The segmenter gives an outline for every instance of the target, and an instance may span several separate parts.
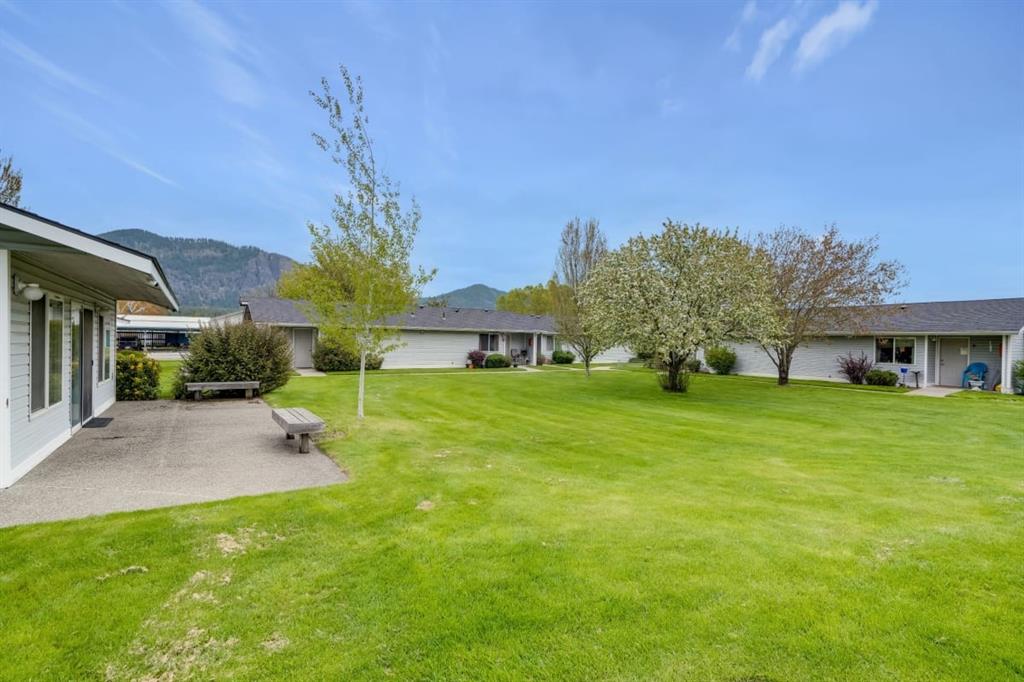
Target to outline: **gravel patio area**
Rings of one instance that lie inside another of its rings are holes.
[[[119,511],[138,510],[343,483],[347,478],[334,461],[314,448],[308,455],[298,453],[298,440],[286,441],[282,430],[272,421],[270,407],[258,400],[205,401],[197,404],[180,401],[118,402],[101,416],[113,419],[103,428],[83,428],[20,481],[0,492],[0,526],[74,518]]]

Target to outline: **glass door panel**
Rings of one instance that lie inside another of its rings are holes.
[[[71,338],[72,342],[71,363],[71,423],[73,427],[79,425],[82,419],[82,336],[81,309],[72,309],[72,318]]]

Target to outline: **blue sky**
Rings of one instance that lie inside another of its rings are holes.
[[[834,221],[851,238],[879,234],[883,255],[904,261],[912,279],[903,300],[1024,295],[1024,2],[919,3],[866,0],[831,2],[393,4],[143,3],[24,3],[0,0],[0,145],[25,171],[24,203],[39,213],[91,231],[137,227],[168,235],[204,236],[271,249],[302,260],[308,251],[306,220],[323,220],[344,178],[309,138],[324,123],[307,92],[342,62],[364,77],[378,156],[424,210],[415,259],[439,270],[429,294],[481,281],[503,288],[544,280],[551,272],[560,227],[573,215],[598,217],[612,244],[657,228],[665,217],[752,232],[790,223],[814,230]]]

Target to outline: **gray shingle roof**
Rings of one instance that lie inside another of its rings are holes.
[[[1024,328],[1024,298],[1006,298],[959,301],[948,301],[882,305],[874,307],[863,331],[876,332],[951,333],[964,332],[1015,333]]]
[[[271,324],[294,325],[307,325],[312,326],[309,320],[301,308],[301,303],[292,300],[266,297],[267,298],[249,298],[242,301],[242,305],[248,309],[249,317],[253,322]]]
[[[555,322],[550,316],[526,315],[502,311],[468,308],[442,308],[422,306],[408,313],[387,318],[386,325],[404,329],[445,330],[463,330],[485,332],[532,332],[555,333]],[[275,298],[252,298],[244,301],[253,322],[269,324],[294,325],[311,325],[303,311],[301,302]]]

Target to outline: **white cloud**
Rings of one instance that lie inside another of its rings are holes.
[[[46,58],[31,48],[5,33],[0,32],[0,44],[13,54],[52,80],[64,84],[93,95],[99,95],[99,89],[88,80],[73,73],[59,66]]]
[[[751,62],[746,71],[747,76],[753,80],[760,81],[773,63],[778,59],[789,40],[795,31],[796,25],[793,19],[786,17],[777,22],[762,33],[758,47]]]
[[[247,64],[258,55],[248,41],[242,40],[232,28],[216,14],[194,0],[181,0],[164,4],[178,20],[182,27],[199,47],[202,55],[208,63],[216,86],[221,95],[229,101],[252,107],[258,106],[264,99],[263,91]]]
[[[756,0],[747,0],[740,13],[739,21],[725,41],[724,48],[734,51],[739,51],[741,47],[741,35],[744,25],[748,24],[754,21],[758,14]]]
[[[102,152],[131,168],[169,186],[180,187],[177,182],[158,172],[129,155],[123,152],[113,135],[77,114],[54,104],[42,102],[42,105],[67,123],[69,131],[77,138],[95,147]]]
[[[843,0],[832,13],[823,17],[802,36],[796,54],[795,70],[800,71],[815,65],[837,50],[844,46],[858,33],[864,30],[869,24],[878,5],[877,0],[865,0],[861,2],[854,0]]]

